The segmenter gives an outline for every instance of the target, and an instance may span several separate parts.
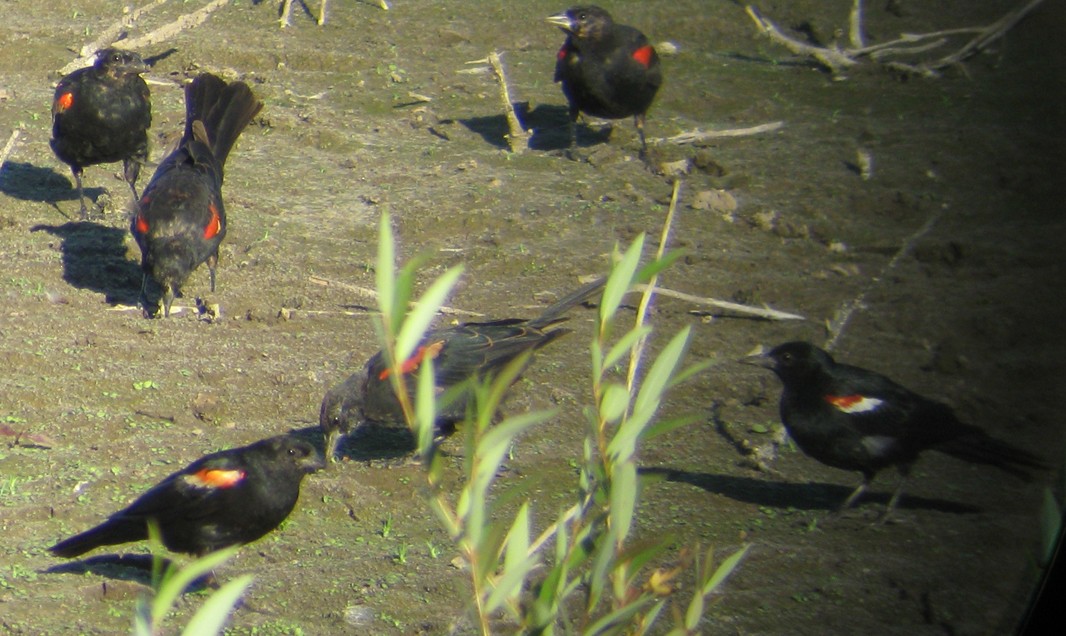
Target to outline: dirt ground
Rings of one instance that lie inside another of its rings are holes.
[[[604,272],[612,245],[661,229],[671,181],[643,168],[630,122],[618,122],[611,135],[586,132],[587,164],[565,159],[565,101],[550,77],[562,35],[542,19],[566,7],[557,1],[483,2],[395,0],[388,12],[367,1],[333,0],[323,28],[298,7],[290,29],[276,27],[277,3],[236,0],[201,25],[151,48],[154,158],[183,119],[179,82],[205,69],[248,81],[267,105],[230,155],[224,191],[230,223],[213,295],[202,270],[186,286],[185,311],[165,320],[145,320],[133,306],[140,286],[139,255],[127,229],[127,190],[114,165],[87,168],[85,182],[105,213],[81,223],[69,171],[50,152],[50,101],[57,70],[118,17],[120,4],[83,0],[3,0],[0,42],[0,137],[22,132],[0,175],[0,361],[0,616],[3,634],[106,634],[127,632],[145,576],[137,570],[97,561],[60,563],[45,551],[53,541],[96,523],[170,472],[205,453],[294,429],[314,437],[320,397],[377,350],[368,301],[351,286],[372,287],[377,216],[392,212],[404,257],[436,250],[426,275],[463,262],[467,273],[449,304],[493,317],[532,316],[582,275]],[[701,629],[707,634],[1001,634],[1011,632],[1038,576],[1039,508],[1046,485],[1061,496],[1057,469],[1029,482],[930,452],[916,468],[895,523],[870,527],[896,483],[886,472],[857,512],[837,519],[829,515],[859,479],[785,448],[765,470],[755,470],[729,439],[767,447],[774,435],[779,384],[770,374],[732,362],[756,346],[798,338],[825,344],[828,323],[853,308],[833,351],[839,359],[874,368],[956,407],[963,417],[1060,465],[1065,438],[1057,398],[1064,390],[1063,308],[1065,8],[1050,1],[983,53],[932,81],[861,69],[836,82],[754,33],[753,24],[735,2],[604,2],[616,17],[679,49],[664,59],[665,85],[648,119],[650,137],[784,121],[778,132],[691,145],[658,144],[662,161],[694,160],[683,184],[672,243],[687,255],[663,276],[662,285],[684,292],[798,313],[806,320],[773,322],[709,312],[679,299],[658,299],[652,319],[661,341],[686,323],[694,326],[692,356],[717,360],[716,366],[672,394],[663,414],[700,413],[700,422],[656,440],[641,451],[645,479],[638,533],[672,533],[677,547],[715,545],[723,555],[750,541],[752,551],[712,603]],[[419,468],[371,444],[353,441],[339,465],[306,479],[299,507],[281,529],[243,550],[218,576],[256,575],[247,603],[233,616],[231,634],[467,634],[468,583],[443,530],[422,499]],[[572,311],[572,336],[544,350],[508,402],[508,409],[560,407],[560,416],[522,438],[502,480],[528,486],[540,528],[573,494],[588,387],[592,311]],[[866,3],[869,39],[990,23],[1018,3],[1012,0]],[[520,156],[507,153],[499,96],[491,75],[466,72],[495,48],[503,51],[516,101],[527,102],[535,149]],[[758,4],[777,24],[828,39],[845,26],[851,2],[771,1]],[[192,0],[159,9],[134,36],[205,4]],[[221,306],[220,320],[202,320],[189,308],[197,295]],[[737,200],[735,212],[706,208],[707,192],[722,189]],[[170,624],[181,625],[202,600],[187,596]],[[860,148],[873,158],[871,178],[863,179],[854,166]],[[445,444],[459,466],[460,440]],[[113,551],[144,554],[142,544]]]

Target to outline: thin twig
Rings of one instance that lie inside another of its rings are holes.
[[[862,49],[865,45],[865,38],[862,25],[862,0],[854,0],[852,8],[849,17],[849,42],[852,48],[857,49]]]
[[[309,276],[309,282],[319,285],[329,287],[335,287],[349,291],[368,299],[375,300],[379,297],[375,289],[357,286],[342,282],[331,280],[316,276]],[[440,314],[476,317],[484,317],[484,314],[480,313],[446,306],[441,305]],[[412,301],[411,306],[415,305]]]
[[[941,59],[929,66],[935,69],[942,69],[955,64],[986,47],[994,41],[998,39],[1041,4],[1044,0],[1032,0],[1027,5],[1013,13],[1006,15],[964,46],[958,51]]]
[[[749,315],[769,320],[807,320],[804,316],[785,312],[767,307],[754,307],[733,302],[698,296],[666,288],[659,287],[655,290],[656,294],[673,298],[699,305],[714,307],[742,314]],[[633,291],[643,291],[644,285],[633,285]]]
[[[681,184],[681,179],[674,179],[671,199],[663,225],[655,257],[656,261],[661,259],[665,251],[677,206]],[[646,336],[638,339],[631,348],[627,378],[627,389],[632,396],[635,392],[634,387],[639,365],[646,342]],[[642,295],[637,311],[635,323],[638,328],[645,324],[647,312],[658,281],[657,272],[644,287]]]
[[[855,313],[865,308],[865,299],[868,293],[879,284],[886,274],[894,270],[901,260],[911,252],[916,242],[931,230],[944,212],[938,209],[917,231],[910,235],[901,247],[875,277],[853,298],[844,302],[833,318],[827,324],[828,336],[823,348],[830,351],[835,345]]]
[[[206,21],[214,11],[228,4],[231,0],[216,0],[195,11],[181,16],[172,22],[156,29],[140,37],[123,41],[123,48],[134,49],[141,49],[164,41],[185,30],[196,27]]]
[[[698,129],[681,133],[672,137],[649,139],[647,143],[671,143],[680,145],[696,143],[712,139],[754,135],[777,130],[784,126],[783,120],[750,127],[710,131],[702,131]]]
[[[487,59],[492,68],[500,88],[500,94],[503,103],[509,131],[507,138],[511,153],[521,153],[528,149],[532,133],[524,129],[515,111],[500,53],[493,51]]]
[[[82,46],[79,52],[81,59],[74,61],[81,64],[75,68],[84,66],[86,61],[92,58],[98,50],[105,48],[118,40],[120,36],[134,25],[138,19],[169,1],[170,0],[155,0],[151,4],[127,11],[117,22],[101,31],[94,41]]]
[[[2,174],[4,164],[6,163],[8,157],[12,151],[19,136],[20,136],[20,132],[17,128],[12,130],[8,140],[0,152],[0,174]]]

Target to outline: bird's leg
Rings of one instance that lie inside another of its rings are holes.
[[[640,139],[641,145],[640,157],[646,161],[648,157],[647,152],[647,146],[644,128],[645,120],[645,114],[638,114],[634,116],[634,122]]]
[[[852,492],[840,507],[838,511],[843,511],[852,507],[855,503],[865,492],[868,486],[872,476],[868,475],[864,475],[862,483]]]
[[[85,204],[82,180],[82,169],[71,169],[76,182],[76,186],[80,205],[80,217],[83,221],[89,219],[89,215]]]
[[[893,513],[901,497],[904,485],[909,474],[911,466],[910,464],[901,464],[898,466],[899,476],[899,480],[896,488],[888,503],[885,511],[878,523],[885,523]]]
[[[215,290],[216,282],[216,271],[218,260],[218,253],[217,250],[207,258],[206,263],[209,271],[210,281],[210,290],[213,294]]]
[[[134,201],[139,199],[135,184],[139,175],[141,163],[141,159],[135,158],[128,158],[124,160],[124,166],[123,175],[128,184],[131,189]]]

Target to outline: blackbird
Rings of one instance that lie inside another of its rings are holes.
[[[141,267],[143,272],[141,299],[146,315],[153,315],[147,301],[148,278],[154,279],[162,288],[163,314],[168,317],[175,295],[192,271],[206,261],[210,274],[210,290],[214,291],[219,247],[228,229],[221,191],[224,164],[235,141],[263,105],[245,83],[237,81],[228,84],[217,76],[203,73],[185,87],[186,119],[184,133],[177,148],[161,162],[137,204],[131,224],[131,231],[142,253]]]
[[[163,544],[168,550],[199,556],[229,546],[249,543],[262,537],[278,526],[292,511],[298,499],[302,479],[307,474],[322,468],[323,464],[315,448],[307,442],[288,436],[277,436],[246,446],[209,454],[169,476],[98,526],[53,545],[49,550],[59,557],[72,558],[99,547],[148,539],[148,525],[153,520],[158,526]]]
[[[148,146],[147,132],[151,123],[150,91],[141,76],[150,69],[137,53],[108,47],[97,52],[92,66],[75,71],[61,79],[55,90],[52,106],[53,129],[50,144],[57,157],[70,166],[78,190],[81,218],[89,218],[84,198],[82,179],[84,166],[122,161],[124,177],[137,199],[136,184],[142,162],[147,162]]]
[[[538,349],[570,331],[562,328],[549,329],[567,319],[561,315],[598,292],[605,285],[605,279],[600,278],[577,289],[546,309],[539,317],[530,320],[508,319],[479,323],[471,322],[444,329],[430,331],[423,338],[412,357],[402,363],[401,368],[407,379],[408,390],[412,393],[419,366],[427,358],[433,359],[437,394],[473,378],[485,379],[527,351]],[[389,378],[390,370],[382,352],[378,352],[366,364],[364,368],[328,390],[324,397],[320,412],[320,425],[325,437],[326,457],[332,460],[341,437],[350,433],[366,422],[389,423],[404,423],[404,415]],[[437,412],[437,426],[441,429],[460,421],[466,416],[467,393]]]
[[[614,23],[608,12],[596,5],[574,7],[546,19],[549,23],[559,27],[568,35],[558,53],[554,81],[561,82],[563,92],[569,104],[571,149],[576,145],[575,123],[580,113],[607,119],[633,117],[640,138],[642,156],[646,156],[647,148],[644,129],[646,115],[662,83],[662,71],[658,55],[643,33],[630,26]]]
[[[1024,479],[1029,479],[1029,470],[1046,468],[1044,462],[1032,453],[992,437],[976,426],[960,421],[949,406],[922,396],[873,371],[837,362],[825,351],[807,342],[794,341],[785,343],[764,353],[743,358],[742,362],[768,368],[774,371],[784,385],[780,405],[781,420],[790,436],[805,454],[829,466],[862,472],[862,484],[843,502],[842,509],[850,508],[861,496],[879,471],[890,466],[896,466],[902,478],[885,511],[886,518],[898,503],[904,482],[921,451],[935,450],[968,462],[991,465]]]

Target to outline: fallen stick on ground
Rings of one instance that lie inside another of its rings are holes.
[[[702,131],[698,129],[691,131],[687,131],[671,137],[649,139],[648,143],[654,144],[665,143],[671,143],[680,145],[695,143],[712,139],[754,135],[777,130],[784,126],[783,120],[750,127],[710,131]]]
[[[507,138],[511,153],[520,153],[528,149],[532,133],[524,129],[515,111],[500,53],[493,51],[487,59],[493,71],[500,88],[500,93],[503,103],[509,131]]]
[[[1020,8],[1007,14],[989,26],[959,28],[919,34],[903,34],[895,40],[874,45],[866,46],[862,25],[862,0],[854,0],[849,17],[849,35],[850,48],[842,48],[834,44],[830,46],[815,46],[798,40],[787,35],[750,5],[745,6],[745,10],[763,34],[795,54],[813,58],[838,78],[843,77],[843,71],[859,63],[861,58],[867,58],[888,68],[929,77],[937,77],[944,68],[955,65],[994,42],[1041,4],[1045,0],[1031,0]],[[885,59],[891,56],[916,55],[945,44],[949,35],[976,34],[973,38],[954,53],[930,62],[909,63]]]
[[[369,288],[357,286],[316,276],[309,276],[308,280],[314,284],[329,287],[335,287],[349,291],[368,299],[376,300],[378,297],[376,290]],[[439,312],[445,315],[456,315],[478,317],[485,317],[480,313],[446,306],[442,306]]]
[[[100,32],[95,40],[82,46],[79,52],[80,58],[70,64],[78,64],[72,68],[65,67],[61,72],[65,74],[87,64],[99,49],[105,48],[115,42],[143,16],[164,4],[170,0],[155,0],[151,3],[135,9],[124,8],[124,14],[118,21]]]
[[[207,20],[214,11],[228,4],[230,0],[214,0],[214,1],[193,12],[182,16],[170,23],[137,38],[122,41],[123,48],[137,49],[157,44],[185,30],[198,26]]]
[[[8,157],[12,151],[17,140],[20,135],[19,129],[13,129],[8,140],[0,152],[0,174],[2,174],[4,164],[5,164]]]
[[[901,260],[910,253],[918,240],[929,232],[942,215],[943,211],[939,210],[928,218],[926,222],[916,231],[910,235],[901,247],[875,277],[853,298],[844,302],[831,320],[827,321],[828,336],[823,346],[827,351],[831,351],[843,333],[848,324],[855,313],[865,308],[865,299],[868,293],[879,284],[886,274],[894,270]]]

